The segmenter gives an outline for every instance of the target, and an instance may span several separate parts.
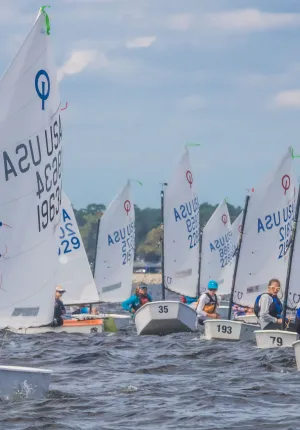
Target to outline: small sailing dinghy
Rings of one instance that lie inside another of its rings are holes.
[[[59,223],[61,196],[61,160],[62,120],[60,114],[60,99],[51,47],[49,19],[42,7],[33,26],[17,54],[0,81],[0,121],[1,151],[3,162],[0,191],[1,212],[0,231],[0,328],[14,330],[47,325],[53,320],[53,307],[58,263],[57,254],[56,229]],[[0,396],[10,396],[16,393],[25,393],[26,397],[38,398],[47,392],[52,371],[46,369],[6,366],[0,366]]]
[[[61,215],[59,228],[57,228],[59,268],[58,266],[57,284],[61,287],[66,290],[63,297],[64,305],[82,305],[88,303],[97,303],[99,299],[89,263],[72,207],[71,203],[65,193],[62,190],[61,211]],[[18,331],[19,333],[34,334],[52,332],[59,333],[63,332],[72,333],[100,333],[103,331],[104,321],[99,315],[90,315],[80,314],[78,315],[70,315],[68,319],[64,319],[64,323],[62,326],[32,327]]]
[[[243,217],[242,230],[239,249],[237,253],[235,270],[231,295],[231,303],[241,306],[253,307],[256,297],[267,290],[267,283],[272,278],[279,278],[284,292],[285,287],[290,239],[292,230],[293,215],[295,211],[297,182],[293,176],[291,149],[289,149],[281,160],[275,171],[270,174],[251,196],[247,196]],[[244,340],[257,337],[257,326],[236,321],[229,320],[219,320],[205,321],[205,337],[216,339]]]
[[[284,321],[288,310],[295,310],[299,302],[300,293],[298,265],[300,254],[300,232],[298,226],[300,195],[299,188],[298,191],[297,205],[296,202],[296,188],[298,184],[293,172],[289,176],[294,179],[291,185],[295,187],[287,206],[281,210],[282,218],[281,226],[279,230],[279,236],[278,245],[282,244],[284,236],[287,248],[285,261],[286,265],[286,277],[285,288],[283,287],[283,292],[284,296],[282,317]],[[257,347],[261,349],[284,347],[292,347],[297,338],[297,333],[294,331],[287,331],[286,324],[282,324],[282,330],[259,330],[255,332]],[[277,215],[281,216],[279,210]],[[288,262],[286,259],[288,256]]]
[[[166,192],[162,191],[163,235],[163,256],[162,260],[163,272],[162,279],[163,299],[164,297],[165,287],[177,293],[194,297],[197,293],[199,257],[199,202],[193,188],[193,177],[190,165],[188,148],[186,148],[172,179],[166,188]],[[196,330],[196,311],[189,306],[178,301],[167,301],[163,300],[144,304],[135,314],[135,322],[138,335],[164,335],[179,332],[190,332]]]
[[[130,181],[128,180],[125,186],[118,194],[108,207],[99,221],[97,238],[94,277],[96,286],[98,293],[98,301],[109,303],[119,303],[127,299],[131,295],[135,244],[135,213]],[[126,314],[101,314],[102,317],[110,319],[116,329],[121,329],[126,328],[132,319],[130,315]]]

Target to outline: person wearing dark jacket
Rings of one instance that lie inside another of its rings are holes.
[[[63,293],[67,291],[60,287],[57,287],[56,290],[55,298],[54,315],[53,322],[54,326],[62,326],[63,324],[63,317],[62,317],[66,312],[66,310],[63,303],[61,299]]]

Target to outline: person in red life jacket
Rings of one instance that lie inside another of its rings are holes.
[[[144,284],[140,284],[135,293],[128,299],[122,303],[122,306],[124,310],[128,311],[133,314],[141,307],[145,304],[149,302],[152,302],[152,298],[147,292],[147,286]]]

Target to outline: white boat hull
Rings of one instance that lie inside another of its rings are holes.
[[[297,340],[297,333],[293,332],[278,330],[256,330],[255,333],[256,343],[258,348],[263,349],[283,347],[292,347],[293,343]]]
[[[138,336],[139,335],[164,335],[181,332],[189,332],[196,331],[196,311],[187,305],[177,301],[157,301],[153,302],[147,303],[138,310],[135,315],[135,323]]]
[[[49,389],[52,372],[51,370],[22,367],[12,366],[0,366],[0,398],[24,397],[32,399],[39,399],[44,398]]]
[[[240,341],[241,340],[250,340],[254,339],[254,332],[259,327],[256,325],[246,324],[241,322],[228,320],[215,319],[213,320],[204,320],[204,326],[205,330],[204,337],[207,340],[213,339],[222,340]]]
[[[259,324],[258,321],[258,319],[255,314],[248,314],[250,315],[239,316],[235,318],[235,321],[246,322],[244,323],[251,324]]]
[[[300,371],[300,340],[295,341],[292,345],[294,349],[295,356],[296,362],[297,370]]]
[[[86,325],[77,325],[79,324],[69,325],[65,324],[62,326],[55,327],[51,326],[35,327],[24,328],[18,329],[10,329],[8,330],[18,334],[24,334],[31,335],[35,334],[56,333],[72,333],[83,334],[98,333],[102,333],[104,328],[103,325],[103,320],[101,320],[101,324],[97,323],[97,319],[95,322],[88,320]]]

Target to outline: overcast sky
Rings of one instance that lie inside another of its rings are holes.
[[[129,177],[141,180],[144,186],[134,185],[135,202],[141,207],[159,207],[160,182],[167,181],[180,157],[186,142],[200,142],[202,147],[190,149],[193,173],[200,200],[218,204],[226,196],[230,203],[243,205],[246,188],[255,187],[269,169],[276,165],[288,145],[300,151],[299,131],[300,127],[300,0],[49,0],[52,38],[55,52],[63,104],[67,101],[69,106],[64,115],[64,189],[76,208],[95,202],[108,204]],[[36,0],[0,0],[0,70],[3,72],[19,47],[34,21],[41,2]]]

